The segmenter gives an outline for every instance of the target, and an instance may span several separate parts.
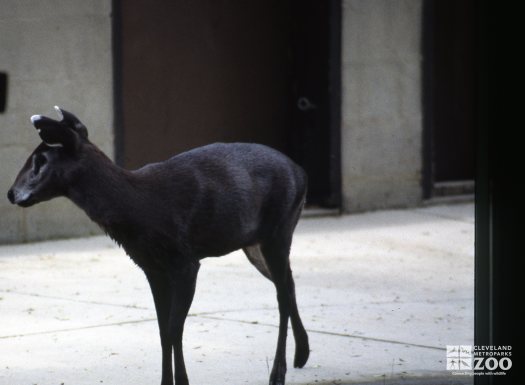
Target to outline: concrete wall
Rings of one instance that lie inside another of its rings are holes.
[[[28,120],[32,114],[54,114],[52,106],[56,104],[75,113],[89,127],[91,139],[109,155],[113,157],[113,136],[111,24],[111,0],[0,0],[0,70],[8,73],[9,90],[6,112],[0,116],[0,243],[13,242],[89,234],[100,230],[66,199],[59,199],[26,209],[11,206],[4,195],[29,153],[40,141]],[[343,85],[342,162],[344,209],[351,212],[388,207],[412,206],[421,202],[422,136],[421,89],[421,22],[422,0],[343,0]]]
[[[344,210],[350,212],[389,207],[411,206],[420,203],[422,198],[421,177],[422,163],[421,36],[422,12],[422,0],[343,0],[343,32],[342,55],[343,88],[342,123],[342,169]]]
[[[102,148],[109,156],[113,156],[113,131],[111,25],[111,0],[0,0],[0,71],[8,72],[8,91],[6,112],[0,115],[0,243],[25,241],[87,234],[99,232],[98,228],[89,221],[85,215],[64,197],[26,209],[11,206],[6,197],[7,191],[25,160],[40,141],[28,118],[34,114],[45,114],[55,117],[53,106],[58,105],[76,114],[88,126],[91,140]]]

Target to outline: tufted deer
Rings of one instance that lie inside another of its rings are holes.
[[[290,317],[296,344],[294,367],[304,367],[309,355],[308,337],[298,313],[289,256],[293,233],[305,200],[306,176],[303,170],[284,155],[263,145],[242,143],[217,143],[187,151],[162,162],[150,164],[131,172],[117,166],[89,141],[86,127],[71,113],[55,107],[61,118],[60,122],[37,114],[31,118],[43,142],[30,155],[7,194],[11,203],[26,207],[60,196],[68,197],[121,246],[136,264],[143,269],[151,288],[157,314],[162,351],[162,385],[188,385],[182,349],[182,338],[184,323],[193,299],[201,258],[223,255],[242,248],[250,261],[276,288],[280,319],[276,353],[269,385],[285,384],[287,325]],[[173,375],[172,356],[175,368]]]

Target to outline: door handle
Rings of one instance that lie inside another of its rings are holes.
[[[304,111],[312,110],[317,108],[317,106],[311,102],[308,98],[304,97],[300,97],[297,101],[297,106],[299,110]]]

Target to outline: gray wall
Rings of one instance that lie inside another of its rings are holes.
[[[39,140],[29,122],[29,117],[34,114],[55,114],[52,107],[56,104],[75,113],[89,127],[91,140],[113,157],[113,136],[111,24],[111,0],[0,0],[0,70],[9,73],[8,111],[0,116],[0,243],[25,241],[88,234],[100,232],[80,210],[62,198],[24,210],[8,204],[5,194],[22,164]],[[343,0],[343,74],[342,165],[344,208],[347,212],[416,205],[422,200],[421,173],[422,114],[421,109],[421,22],[422,0]]]
[[[53,106],[58,105],[76,114],[88,127],[92,141],[101,147],[109,156],[113,156],[113,128],[111,25],[111,0],[0,0],[0,70],[8,73],[8,96],[6,113],[0,115],[0,243],[24,241],[89,234],[99,232],[98,228],[89,221],[83,212],[76,208],[64,197],[26,209],[11,206],[6,198],[6,193],[26,158],[40,141],[28,118],[34,114],[45,114],[55,117]]]
[[[422,0],[343,0],[343,13],[342,75],[343,79],[342,132],[342,159],[343,199],[345,211],[350,212],[391,207],[403,207],[415,205],[421,202],[422,196],[421,180],[422,162],[421,38]]]

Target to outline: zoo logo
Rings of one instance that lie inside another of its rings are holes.
[[[487,370],[491,371],[500,370],[509,370],[512,366],[512,360],[509,358],[510,352],[498,352],[499,348],[490,347],[486,350],[496,351],[495,356],[502,355],[502,358],[483,355],[484,352],[480,352],[479,346],[475,348],[470,345],[446,345],[446,356],[447,360],[446,369],[455,371],[460,370],[469,370],[480,371]]]
[[[472,346],[468,345],[447,345],[446,348],[447,366],[447,370],[472,370],[472,363],[473,359],[472,352]]]

